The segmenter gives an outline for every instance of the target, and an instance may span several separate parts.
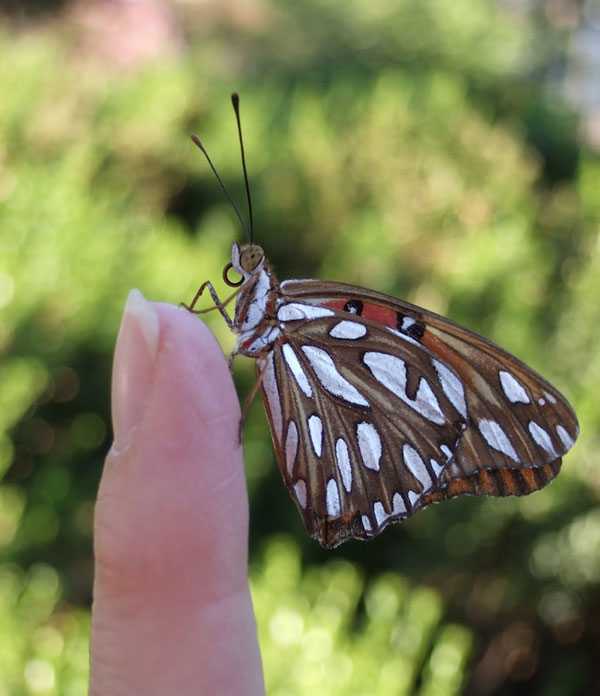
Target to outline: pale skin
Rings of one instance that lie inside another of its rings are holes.
[[[113,375],[112,411],[115,441],[108,455],[99,490],[95,521],[95,574],[91,643],[90,695],[97,696],[236,694],[252,696],[265,694],[256,628],[247,577],[248,502],[238,430],[240,419],[239,404],[222,350],[204,324],[184,309],[148,302],[135,290],[129,298],[117,342]]]

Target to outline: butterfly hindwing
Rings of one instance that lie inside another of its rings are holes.
[[[406,518],[429,503],[463,493],[486,495],[524,494],[542,487],[559,471],[561,455],[568,450],[578,431],[575,416],[563,397],[542,378],[497,346],[441,317],[389,297],[344,284],[310,281],[283,282],[278,314],[282,333],[273,350],[256,365],[262,380],[263,395],[283,476],[297,503],[309,533],[326,546],[334,546],[351,537],[368,538],[380,532],[390,521]]]

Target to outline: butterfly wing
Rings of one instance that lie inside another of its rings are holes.
[[[379,533],[391,521],[403,519],[431,503],[463,493],[479,495],[522,495],[541,488],[558,473],[562,457],[579,433],[575,415],[563,396],[535,372],[487,340],[439,316],[390,297],[344,284],[318,281],[288,281],[282,284],[278,318],[283,329],[274,349],[258,361],[265,404],[282,474],[296,501],[309,533],[325,546],[333,547],[349,538],[369,538]]]

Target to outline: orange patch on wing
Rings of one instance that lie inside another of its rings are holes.
[[[499,473],[503,481],[503,484],[506,492],[511,495],[515,495],[518,493],[515,478],[515,473],[508,469],[503,469],[499,471]]]
[[[484,469],[480,469],[477,473],[478,488],[481,490],[481,494],[486,495],[492,495],[497,494],[497,487],[493,479],[488,471]]]
[[[397,313],[393,310],[372,303],[364,302],[362,311],[360,316],[383,326],[396,329],[397,327]],[[332,300],[326,302],[322,305],[342,312],[348,300]]]
[[[472,494],[474,490],[472,484],[467,480],[452,480],[448,485],[447,489],[448,493],[448,497],[451,497],[462,494]]]
[[[532,469],[524,469],[520,472],[526,484],[530,491],[538,490],[539,486],[536,476],[536,472]]]
[[[461,367],[465,364],[464,359],[445,343],[436,337],[431,330],[426,329],[421,339],[421,343],[428,347],[433,352],[439,356],[445,361],[454,367],[460,373],[462,373]]]

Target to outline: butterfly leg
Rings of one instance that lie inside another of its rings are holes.
[[[239,292],[239,289],[235,291],[232,295],[222,302],[218,296],[214,287],[210,281],[205,281],[200,287],[196,293],[191,303],[187,306],[183,301],[180,305],[189,311],[195,314],[202,314],[216,309],[220,312],[228,326],[231,330],[233,327],[233,321],[229,316],[225,308],[236,296]],[[214,306],[206,309],[196,310],[194,308],[196,304],[202,295],[205,289],[207,289],[214,303]]]
[[[261,366],[257,379],[246,399],[242,411],[242,413],[239,425],[238,438],[239,445],[242,443],[243,427],[249,408],[255,397],[262,383],[268,363],[265,361],[263,366]],[[231,363],[236,354],[232,353],[229,359]]]
[[[233,375],[233,364],[235,357],[239,354],[234,349],[229,356],[228,359],[228,365],[231,375]]]

